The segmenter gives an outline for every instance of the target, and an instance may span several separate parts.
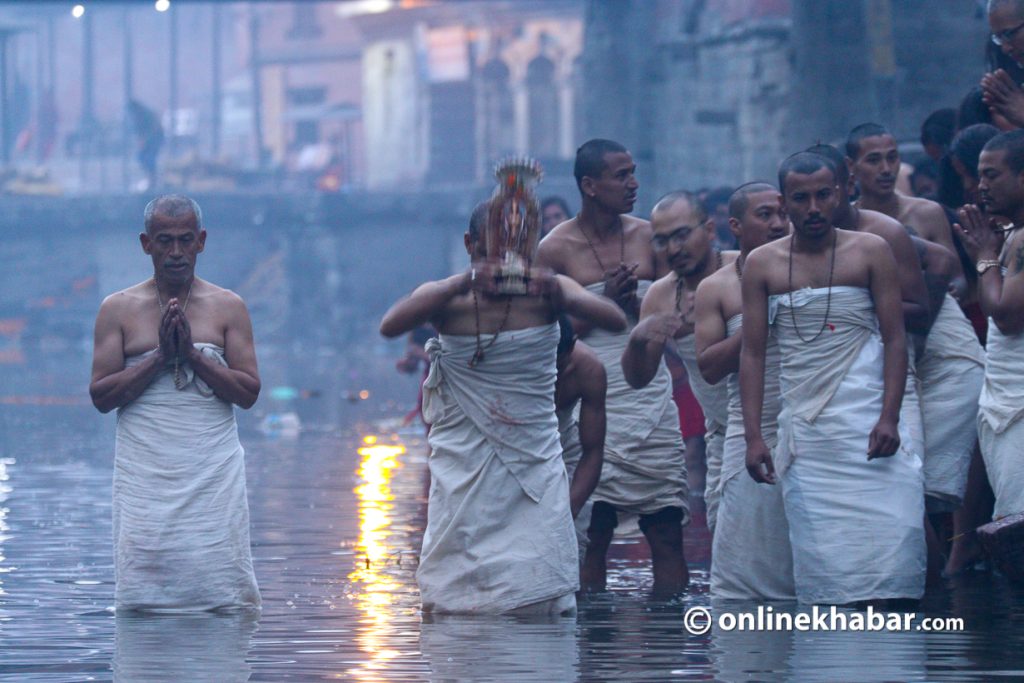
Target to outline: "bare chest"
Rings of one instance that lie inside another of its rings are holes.
[[[122,321],[123,347],[125,357],[146,353],[159,345],[159,331],[161,312],[158,306],[138,306]],[[190,328],[193,343],[210,343],[225,348],[225,324],[200,306],[190,307],[184,312]]]

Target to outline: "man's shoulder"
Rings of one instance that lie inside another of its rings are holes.
[[[877,211],[865,209],[860,209],[860,216],[862,221],[859,227],[864,233],[873,234],[886,239],[892,239],[898,236],[908,236],[907,230],[901,222],[883,213]]]
[[[578,217],[573,217],[561,223],[551,230],[540,242],[538,248],[538,260],[547,265],[552,267],[561,263],[563,255],[570,249],[580,233],[577,225]]]
[[[155,295],[152,280],[147,280],[110,294],[103,299],[100,310],[109,313],[117,314],[121,313],[130,314],[136,308],[149,302]]]
[[[592,349],[583,342],[577,341],[573,351],[573,361],[576,377],[583,394],[587,393],[587,387],[604,392],[606,388],[606,372],[603,364]]]
[[[648,239],[653,235],[653,230],[649,221],[632,215],[624,215],[621,217],[623,229],[627,237],[642,237]]]
[[[697,297],[718,297],[724,289],[735,283],[735,265],[734,261],[724,266],[702,280],[697,286],[696,293]]]
[[[677,285],[678,278],[674,272],[672,271],[653,282],[648,289],[644,299],[662,297],[675,290]]]
[[[902,209],[901,214],[908,219],[916,218],[918,219],[933,220],[941,218],[945,218],[946,214],[941,204],[930,199],[900,194],[900,200]]]
[[[840,242],[854,247],[868,251],[872,251],[880,249],[891,251],[888,241],[880,235],[871,231],[862,231],[840,230],[838,237]],[[909,240],[909,236],[903,231],[903,235]],[[902,226],[896,223],[896,224],[902,232]]]

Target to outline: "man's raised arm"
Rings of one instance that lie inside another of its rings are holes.
[[[745,439],[747,444],[746,465],[749,475],[759,483],[776,484],[774,469],[769,450],[763,438],[761,427],[764,395],[765,361],[768,327],[768,289],[765,269],[755,251],[746,260],[742,285],[743,312],[742,347],[740,354],[739,379]]]
[[[118,299],[122,295],[116,294],[103,301],[97,317],[94,335],[94,354],[89,392],[94,406],[103,414],[129,403],[142,394],[175,352],[172,339],[170,315],[166,312],[161,321],[160,338],[161,342],[156,351],[139,364],[126,369],[123,345],[124,341]]]
[[[555,300],[560,302],[560,308],[570,315],[573,320],[584,320],[591,328],[596,327],[615,332],[623,331],[627,325],[627,319],[621,308],[608,298],[591,293],[580,285],[575,280],[563,275],[553,275],[551,286],[556,287]]]
[[[681,324],[681,317],[674,312],[664,312],[659,309],[658,298],[653,285],[642,301],[639,322],[632,331],[621,359],[621,363],[625,379],[630,386],[637,389],[647,386],[653,379],[660,365],[666,344],[675,334]]]
[[[695,295],[695,344],[698,366],[705,381],[712,385],[716,384],[729,375],[738,371],[742,337],[740,333],[728,338],[726,324],[722,314],[720,290],[719,285],[706,279],[698,285]]]
[[[1024,243],[1016,243],[1008,256],[1007,275],[1003,276],[999,264],[989,268],[978,277],[978,288],[981,307],[986,316],[990,317],[1003,335],[1015,335],[1024,332]],[[979,208],[973,205],[968,205],[960,209],[959,216],[962,222],[957,227],[963,238],[965,248],[976,262],[1000,263],[999,255],[1003,245],[1003,236],[994,231],[990,219],[984,216]]]
[[[380,332],[384,337],[393,338],[413,330],[430,321],[441,312],[454,297],[470,291],[474,271],[468,271],[439,281],[424,283],[406,297],[395,303],[383,317],[380,326]]]

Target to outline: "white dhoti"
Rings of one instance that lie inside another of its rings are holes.
[[[1024,334],[1009,336],[1003,334],[993,321],[989,319],[984,382],[979,401],[978,430],[981,449],[989,479],[995,495],[994,519],[1024,511],[1024,418],[1024,355]]]
[[[778,307],[772,323],[781,353],[780,381],[782,402],[774,464],[782,485],[794,561],[794,577],[798,600],[807,603],[846,604],[862,600],[896,598],[919,598],[924,590],[925,558],[923,477],[919,457],[901,448],[894,456],[867,461],[869,435],[881,414],[883,393],[883,351],[872,299],[867,289],[852,287],[833,287],[827,324],[817,339],[828,305],[829,289],[806,289],[772,298]]]
[[[728,417],[723,451],[717,524],[712,543],[712,558],[710,576],[712,597],[721,599],[790,600],[795,598],[792,555],[781,487],[777,485],[758,484],[750,477],[745,468],[746,446],[737,373],[728,377]],[[773,337],[769,337],[766,349],[764,394],[761,427],[765,442],[771,450],[776,444],[776,428],[779,411],[779,348]],[[743,315],[736,315],[726,323],[729,336],[739,333]]]
[[[579,582],[576,539],[570,512],[568,480],[562,458],[553,400],[556,371],[557,324],[500,333],[483,360],[471,369],[468,364],[476,349],[476,336],[444,335],[427,343],[432,364],[423,391],[423,418],[432,425],[428,438],[432,450],[429,462],[431,480],[426,527],[417,578],[425,613],[561,613],[573,611]]]
[[[570,485],[578,465],[582,457],[582,447],[579,434],[579,427],[577,417],[578,402],[570,407],[556,411],[562,455]],[[590,523],[593,504],[589,498],[581,508],[574,522],[579,556],[579,560],[582,564],[588,543],[587,531]]]
[[[626,513],[651,514],[668,507],[682,508],[682,525],[689,522],[689,510],[684,453],[677,409],[671,395],[671,376],[663,360],[654,378],[646,387],[636,390],[629,386],[623,375],[621,359],[629,338],[629,330],[616,333],[595,329],[586,337],[586,343],[596,354],[606,369],[607,381],[606,404],[606,432],[604,458],[600,481],[592,497],[593,502],[605,502]],[[638,288],[638,296],[643,296],[649,286],[650,281],[642,281]],[[604,283],[595,283],[586,288],[600,294]]]
[[[697,361],[694,334],[675,340],[677,352],[686,369],[690,386],[704,414],[706,431],[705,435],[706,471],[705,500],[707,524],[711,533],[715,532],[718,509],[721,493],[721,475],[724,441],[728,419],[728,394],[726,382],[711,385],[702,378]]]
[[[113,519],[116,607],[120,610],[195,611],[222,609],[258,609],[261,601],[252,567],[243,447],[239,442],[232,404],[222,400],[187,365],[181,369],[188,384],[178,391],[171,372],[161,372],[138,398],[118,410],[113,489]],[[206,357],[224,365],[223,350],[211,344],[195,344]],[[148,354],[127,358],[128,367],[140,363]]]
[[[972,453],[977,440],[975,406],[978,402],[984,377],[985,352],[978,341],[971,325],[953,298],[947,295],[928,336],[925,350],[917,364],[924,429],[924,471],[926,503],[929,512],[953,511],[962,503]]]

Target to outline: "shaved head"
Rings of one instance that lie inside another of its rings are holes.
[[[749,201],[751,195],[763,192],[778,192],[777,188],[771,184],[763,181],[755,181],[742,185],[733,192],[729,199],[728,209],[730,217],[741,221],[749,206]]]
[[[686,202],[695,213],[698,221],[702,223],[708,219],[708,215],[706,209],[703,204],[694,193],[686,190],[676,190],[666,194],[659,199],[652,210],[652,214],[663,212],[671,209],[680,202]]]

